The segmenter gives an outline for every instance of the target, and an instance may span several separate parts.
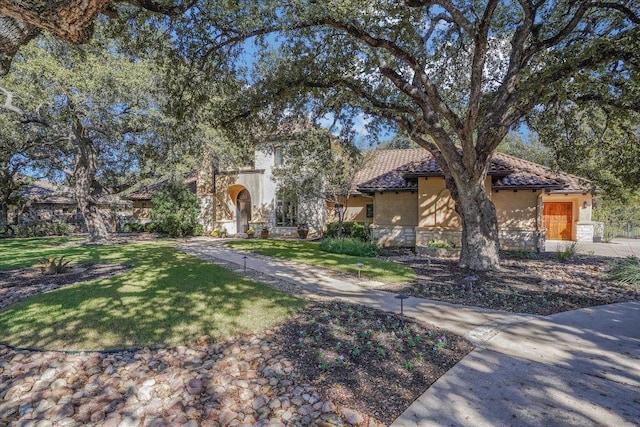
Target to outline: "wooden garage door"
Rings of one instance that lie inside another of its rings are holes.
[[[543,224],[546,229],[546,240],[572,240],[572,224],[573,202],[545,202],[543,210]]]

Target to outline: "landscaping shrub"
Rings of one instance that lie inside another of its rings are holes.
[[[636,286],[640,286],[640,259],[635,256],[631,256],[622,259],[618,259],[612,262],[611,269],[609,273],[609,279],[615,281]]]
[[[132,232],[138,233],[145,232],[152,232],[156,231],[157,227],[156,223],[147,223],[147,224],[136,222],[126,223],[123,228],[123,231],[127,233]]]
[[[573,244],[568,244],[565,248],[565,249],[557,252],[557,257],[559,261],[563,262],[567,261],[572,258],[577,254],[577,246],[576,242],[571,243]]]
[[[71,235],[73,232],[73,226],[63,221],[57,221],[53,222],[33,222],[16,226],[14,227],[16,237],[32,237],[55,236]]]
[[[444,249],[454,249],[455,245],[447,241],[443,240],[431,240],[427,245],[428,247]]]
[[[370,224],[366,222],[352,221],[344,221],[342,224],[342,237],[359,239],[365,241],[369,240],[371,236]],[[327,225],[327,237],[332,238],[338,237],[339,222],[333,222],[328,224]]]
[[[321,242],[320,247],[323,251],[333,253],[367,257],[374,257],[380,254],[380,249],[376,244],[368,242],[364,242],[360,239],[356,238],[326,238]]]
[[[157,231],[166,233],[172,237],[190,236],[198,233],[202,234],[202,228],[198,225],[199,207],[199,200],[195,194],[193,194],[183,182],[174,181],[169,183],[168,185],[156,194],[152,200],[153,206],[151,213],[152,218],[157,225]]]

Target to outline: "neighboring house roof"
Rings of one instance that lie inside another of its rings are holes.
[[[167,178],[148,185],[145,185],[128,194],[123,196],[125,199],[134,201],[151,200],[155,194],[157,192],[163,188],[170,182],[171,178]],[[194,171],[185,174],[184,184],[195,194],[197,185],[197,173]]]
[[[547,167],[502,153],[495,153],[490,164],[488,175],[492,177],[492,190],[539,189],[554,193],[585,193],[591,191],[591,186],[588,180],[561,172],[556,172]],[[359,184],[357,189],[363,193],[368,193],[390,191],[417,191],[417,177],[444,176],[436,160],[426,149],[412,149],[410,150],[382,150],[373,158],[384,165],[390,163],[384,158],[388,156],[395,160],[417,156],[421,158],[409,161]],[[384,166],[378,169],[371,165],[370,170],[385,170]],[[411,151],[404,156],[397,151]]]
[[[76,202],[72,192],[67,186],[57,185],[48,181],[40,180],[36,180],[25,187],[20,193],[22,197],[33,202],[43,204],[75,204]]]
[[[76,205],[76,200],[73,191],[70,187],[64,185],[60,185],[44,180],[36,180],[29,184],[20,192],[21,196],[33,203],[44,204],[71,205]],[[106,194],[99,197],[99,203],[107,205],[111,205],[126,204],[119,196],[112,194]]]

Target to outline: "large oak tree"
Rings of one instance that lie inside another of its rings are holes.
[[[101,198],[120,186],[127,186],[144,168],[143,157],[161,137],[164,119],[153,96],[156,86],[150,68],[143,62],[121,55],[113,44],[97,41],[79,48],[63,44],[49,38],[41,38],[34,44],[23,49],[15,64],[15,72],[4,78],[0,87],[0,114],[19,122],[23,138],[38,146],[28,156],[36,157],[64,174],[73,187],[78,207],[83,216],[90,240],[94,242],[107,239],[108,235],[104,217],[99,208]]]
[[[363,113],[372,119],[371,126],[384,125],[403,130],[414,141],[431,152],[440,164],[463,226],[460,265],[481,271],[498,267],[498,228],[495,207],[486,194],[484,184],[491,156],[507,132],[533,113],[556,100],[555,94],[569,86],[595,102],[616,103],[622,85],[637,70],[640,60],[639,1],[511,0],[373,0],[365,2],[353,0],[237,0],[198,0],[188,12],[168,21],[156,19],[156,28],[163,28],[176,48],[170,61],[185,66],[188,77],[215,79],[223,69],[246,74],[247,85],[230,112],[230,117],[243,117],[276,101],[295,108],[313,108],[318,117],[328,112],[344,117]],[[241,54],[249,39],[256,41],[250,52],[251,58]],[[637,103],[626,103],[620,107],[637,110]],[[130,27],[144,36],[144,25]],[[177,81],[188,83],[181,72]],[[569,85],[578,80],[589,84]]]
[[[499,265],[498,226],[495,207],[485,192],[485,180],[492,155],[507,133],[529,115],[553,101],[556,93],[570,82],[579,79],[595,82],[623,80],[637,69],[640,61],[640,4],[637,0],[609,2],[590,1],[496,0],[470,1],[408,0],[404,2],[385,0],[362,2],[350,0],[260,2],[260,7],[239,2],[237,7],[243,14],[227,17],[228,25],[241,22],[237,34],[255,35],[278,28],[275,48],[261,51],[245,104],[251,106],[251,99],[299,99],[298,108],[312,106],[318,115],[331,111],[336,114],[363,113],[372,120],[372,125],[389,125],[404,132],[436,158],[444,174],[462,224],[461,266],[478,270],[494,269]],[[613,102],[619,94],[602,84],[597,92],[585,94],[600,102]],[[252,23],[244,16],[253,8],[259,10]],[[575,91],[596,86],[574,86]]]

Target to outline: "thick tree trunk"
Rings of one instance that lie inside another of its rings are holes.
[[[109,236],[104,218],[99,211],[95,196],[92,191],[95,180],[97,168],[97,154],[92,142],[86,138],[82,136],[73,135],[72,138],[77,150],[74,174],[75,184],[75,194],[79,210],[82,213],[89,236],[89,241],[95,243],[108,240]]]
[[[485,190],[484,179],[472,180],[457,180],[457,184],[454,184],[452,179],[448,179],[447,184],[456,203],[456,210],[461,219],[462,227],[462,243],[459,267],[479,271],[485,271],[498,269],[500,264],[499,253],[499,242],[497,216],[494,204],[489,198]]]
[[[0,202],[0,235],[4,235],[7,234],[9,226],[8,221],[8,205],[5,201],[1,201],[3,202]]]

